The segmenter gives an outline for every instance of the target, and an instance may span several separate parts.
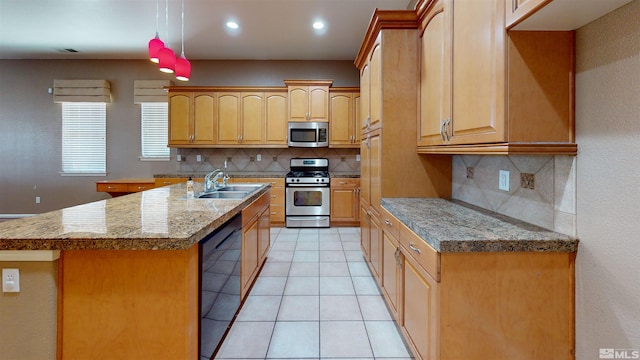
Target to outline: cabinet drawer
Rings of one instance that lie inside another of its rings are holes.
[[[269,201],[270,199],[269,192],[266,192],[244,209],[242,211],[242,220],[243,228],[247,224],[251,222],[253,218],[257,217],[260,214],[267,208],[269,207]]]
[[[97,191],[100,192],[129,192],[128,188],[128,184],[124,183],[97,183]]]
[[[269,183],[273,186],[271,187],[278,186],[284,186],[284,178],[250,178],[236,177],[232,177],[229,182],[236,183]]]
[[[400,235],[400,221],[392,215],[385,209],[381,207],[380,218],[381,222],[381,226],[384,230],[384,231],[389,233],[397,239]]]
[[[422,267],[427,271],[432,278],[439,282],[440,280],[440,254],[417,235],[404,224],[399,224],[399,231],[400,233],[399,240],[405,251],[410,256]]]
[[[284,187],[275,186],[277,187],[271,187],[270,191],[271,195],[271,205],[280,205],[284,206],[284,192],[285,194]]]
[[[146,190],[153,189],[155,186],[155,184],[145,183],[139,183],[137,184],[133,183],[129,183],[131,184],[127,184],[127,191],[130,192],[138,192]]]
[[[273,202],[270,207],[270,218],[271,222],[280,222],[278,223],[284,222],[285,218],[285,212],[284,205],[276,204],[274,206]]]
[[[159,187],[177,184],[180,183],[185,182],[189,179],[187,178],[156,178],[155,181],[155,187]]]
[[[330,183],[331,187],[358,187],[360,184],[360,179],[356,178],[331,178]]]

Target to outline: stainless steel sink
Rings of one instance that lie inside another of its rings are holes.
[[[251,192],[243,191],[215,191],[211,192],[203,193],[197,196],[197,198],[226,199],[241,199],[247,196]]]
[[[230,184],[222,188],[216,190],[216,191],[221,192],[233,192],[237,191],[244,192],[252,192],[262,187],[262,184],[254,184],[246,183],[248,184],[242,183],[243,184],[237,183],[235,184]]]

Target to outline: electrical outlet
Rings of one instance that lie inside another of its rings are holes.
[[[257,154],[256,156],[256,160],[259,161],[261,161],[261,154]]]
[[[176,161],[178,162],[182,161],[182,156],[179,154],[177,154],[176,157]]]
[[[2,270],[2,288],[3,292],[20,292],[20,288],[19,269],[13,269],[7,268]]]
[[[202,160],[202,156],[199,154],[196,155],[196,160],[197,162],[201,162]]]
[[[508,193],[509,189],[509,186],[510,172],[505,170],[500,170],[499,173],[499,190],[507,191]]]
[[[361,160],[360,155],[361,154],[357,154],[356,157],[356,161],[359,162]]]
[[[35,198],[35,202],[36,204],[40,204],[41,200],[39,196],[36,196]]]

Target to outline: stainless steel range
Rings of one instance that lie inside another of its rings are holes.
[[[328,159],[324,158],[292,158],[290,161],[290,172],[286,175],[285,182],[285,205],[286,227],[330,227],[330,180],[328,170]]]

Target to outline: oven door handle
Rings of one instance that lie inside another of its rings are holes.
[[[300,188],[317,187],[328,188],[329,186],[329,184],[319,184],[321,183],[313,184],[301,184],[297,183],[295,184],[286,184],[286,187],[291,188]]]

